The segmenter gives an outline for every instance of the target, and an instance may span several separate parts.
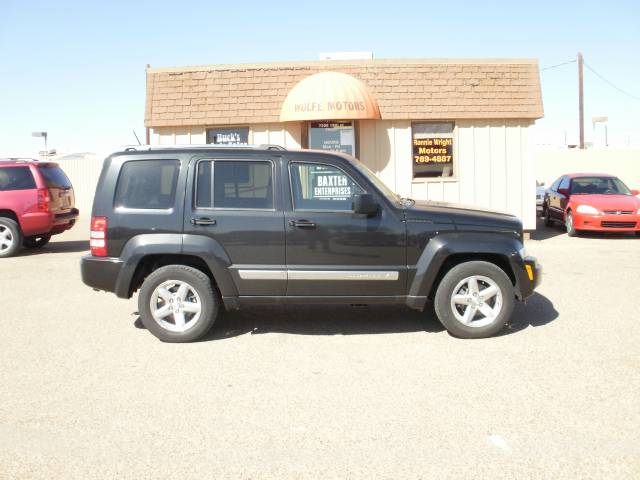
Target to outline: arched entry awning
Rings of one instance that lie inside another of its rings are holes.
[[[336,72],[322,72],[307,77],[294,86],[287,96],[283,104],[280,115],[280,121],[333,120],[368,119],[380,119],[380,111],[376,100],[368,91],[362,82],[347,74]]]

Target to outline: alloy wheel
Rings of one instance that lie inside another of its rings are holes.
[[[173,280],[168,280],[157,286],[153,292],[150,301],[150,311],[155,321],[163,328],[169,331],[177,333],[182,333],[192,328],[200,319],[203,306],[200,297],[194,287],[183,281]]]
[[[503,303],[502,291],[495,281],[485,276],[475,275],[466,278],[459,282],[453,290],[451,297],[451,307],[455,317],[459,322],[467,326],[474,327],[483,327],[494,322],[500,313]]]
[[[3,225],[0,225],[0,252],[10,249],[13,244],[14,240],[13,234],[9,228]]]

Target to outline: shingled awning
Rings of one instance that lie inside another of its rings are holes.
[[[146,127],[181,126],[198,126],[279,122],[281,110],[288,94],[303,79],[317,73],[331,71],[347,74],[364,83],[370,93],[377,101],[382,119],[434,120],[481,119],[538,119],[543,115],[538,62],[533,60],[352,60],[203,66],[161,69],[147,68],[147,88],[145,122]]]

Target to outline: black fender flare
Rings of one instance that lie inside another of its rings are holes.
[[[237,295],[237,289],[229,272],[231,261],[222,246],[212,238],[198,235],[178,234],[143,234],[132,237],[126,244],[120,256],[123,263],[116,282],[115,292],[118,297],[129,298],[130,294],[131,283],[138,266],[143,259],[150,255],[187,255],[199,258],[205,263],[211,272],[222,295]]]
[[[498,255],[504,258],[512,268],[516,281],[516,288],[518,288],[519,278],[519,271],[524,271],[524,262],[520,253],[522,246],[521,242],[515,237],[479,232],[451,232],[438,235],[429,241],[415,266],[415,274],[409,288],[409,296],[426,298],[430,295],[432,288],[437,280],[443,265],[450,256],[458,254],[481,257],[485,255]]]

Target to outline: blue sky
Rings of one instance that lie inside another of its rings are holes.
[[[621,88],[640,98],[640,2],[544,2],[401,2],[316,1],[306,7],[304,2],[258,2],[172,1],[34,1],[0,0],[0,155],[34,155],[41,146],[41,139],[31,138],[31,131],[48,130],[50,147],[65,151],[96,151],[134,141],[133,128],[143,138],[145,65],[162,66],[289,60],[315,60],[322,51],[373,51],[375,58],[538,58],[541,68],[574,59],[577,52],[582,51],[588,64]],[[577,70],[574,63],[541,73],[545,113],[539,132],[564,132],[573,137],[577,130]],[[585,76],[587,136],[592,115],[609,115],[611,133],[640,139],[640,102],[621,94],[587,70]]]

